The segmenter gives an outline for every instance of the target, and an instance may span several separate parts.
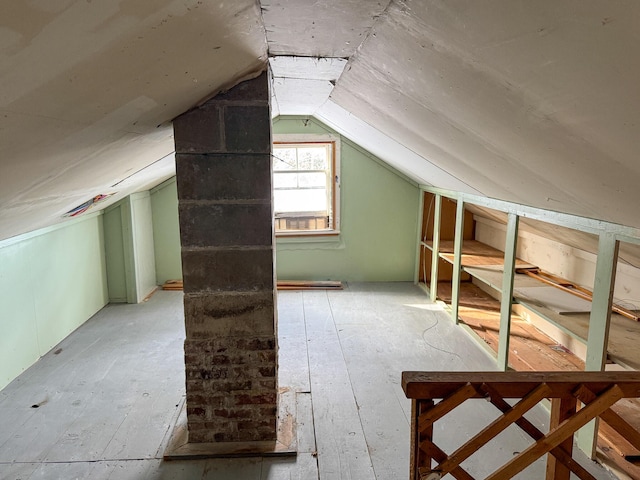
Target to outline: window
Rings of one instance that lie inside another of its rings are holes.
[[[338,233],[338,208],[337,193],[338,188],[337,155],[336,139],[314,139],[303,141],[276,141],[273,146],[273,170],[275,228],[278,235],[330,234]]]

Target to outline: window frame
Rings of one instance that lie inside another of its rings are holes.
[[[330,159],[331,171],[331,207],[332,211],[330,228],[319,230],[277,230],[275,227],[275,211],[273,212],[274,224],[274,233],[276,237],[313,237],[336,236],[340,234],[340,160],[341,147],[340,137],[328,134],[274,134],[272,140],[273,146],[290,144],[294,145],[307,144],[321,144],[332,143],[332,158]],[[272,178],[276,171],[272,167]]]

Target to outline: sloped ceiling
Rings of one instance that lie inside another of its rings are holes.
[[[229,2],[206,0],[30,0],[0,3],[0,240],[59,221],[63,213],[97,194],[117,192],[112,201],[171,176],[173,144],[170,120],[213,94],[263,70],[270,55],[274,73],[274,108],[280,114],[311,114],[356,141],[419,182],[639,227],[637,181],[640,177],[640,163],[635,159],[640,146],[640,44],[639,40],[640,4],[634,1],[574,0],[405,0],[382,1],[348,0],[236,0]]]
[[[259,6],[252,0],[217,2],[198,0],[31,0],[0,2],[0,239],[60,221],[63,213],[98,194],[116,193],[112,201],[172,174],[158,161],[173,153],[171,120],[204,98],[245,76],[263,70],[267,56],[267,47]],[[144,170],[151,165],[151,175]]]
[[[634,2],[577,1],[393,1],[351,61],[330,97],[333,101],[484,194],[529,205],[583,215],[639,227],[640,223],[636,210],[640,195],[637,185],[640,175],[640,163],[637,159],[640,143],[640,45],[637,26],[640,19],[640,4]]]

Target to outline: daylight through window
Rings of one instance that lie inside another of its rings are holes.
[[[330,233],[337,230],[335,206],[335,182],[337,175],[334,175],[335,167],[334,142],[301,142],[299,143],[277,143],[273,145],[274,167],[273,177],[275,224],[276,233]]]

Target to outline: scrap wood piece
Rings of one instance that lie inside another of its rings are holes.
[[[176,291],[183,290],[183,280],[179,279],[175,280],[168,280],[162,285],[162,289],[165,290],[169,290]]]
[[[278,281],[277,286],[278,290],[310,290],[314,289],[329,290],[342,290],[343,288],[342,282],[336,281]],[[162,286],[162,290],[178,291],[183,290],[183,280],[176,279],[174,280],[167,280]]]
[[[593,301],[593,293],[587,289],[555,275],[543,271],[538,268],[534,269],[521,268],[517,268],[516,273],[524,274],[537,279],[542,282],[591,302]],[[629,310],[619,305],[614,304],[612,307],[612,311],[635,321],[640,321],[640,316]]]
[[[342,290],[343,288],[342,282],[338,281],[309,281],[285,280],[277,281],[277,289],[280,290]]]

